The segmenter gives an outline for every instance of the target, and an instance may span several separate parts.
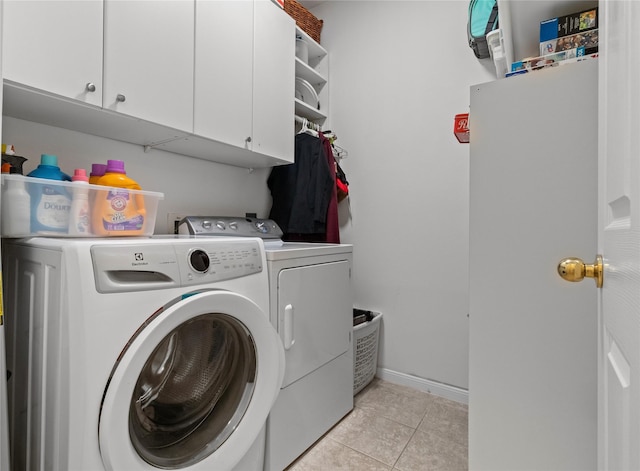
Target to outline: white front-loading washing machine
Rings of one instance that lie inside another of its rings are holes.
[[[265,252],[261,239],[219,238],[215,240],[171,237],[142,239],[59,239],[37,238],[9,241],[3,246],[8,362],[12,375],[8,384],[11,445],[13,470],[106,470],[125,471],[167,469],[190,470],[263,470],[266,419],[280,389],[285,369],[282,343],[268,318],[269,299]]]
[[[353,307],[350,282],[353,246],[349,244],[340,244],[285,242],[281,240],[282,232],[273,220],[252,218],[191,216],[182,220],[178,229],[180,233],[204,236],[219,236],[228,234],[263,237],[265,246],[270,288],[270,316],[272,324],[277,330],[285,349],[285,373],[281,391],[270,413],[267,423],[267,444],[265,460],[265,471],[281,471],[291,463],[353,409]]]

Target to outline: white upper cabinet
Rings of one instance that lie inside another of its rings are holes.
[[[290,162],[294,162],[294,148],[293,123],[295,92],[295,65],[292,59],[295,55],[295,21],[281,9],[277,7],[269,0],[255,0],[254,40],[253,125],[253,151]]]
[[[103,0],[67,1],[48,0],[43,1],[5,0],[4,5],[2,30],[3,38],[3,75],[5,79],[94,105],[102,106],[102,86]]]
[[[104,7],[104,75],[103,107],[108,109],[180,130],[192,132],[193,128],[194,22],[195,0],[165,0],[161,2],[105,0]]]
[[[295,21],[269,0],[196,0],[196,44],[194,122],[194,134],[289,162],[293,161],[294,68],[292,62],[295,51],[294,35]]]
[[[145,150],[157,148],[185,155],[248,168],[268,167],[293,162],[295,20],[269,0],[5,0],[2,26],[4,63],[3,115],[145,146]]]
[[[253,42],[254,4],[253,0],[226,0],[222,1],[196,0],[195,83],[194,118],[194,134],[236,146],[249,148],[252,134],[253,100]]]

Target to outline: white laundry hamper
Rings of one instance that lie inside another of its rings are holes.
[[[357,312],[367,316],[366,321],[354,326],[353,350],[354,364],[354,385],[353,394],[355,395],[371,382],[375,376],[377,364],[380,324],[382,314],[378,312],[368,311],[363,311],[359,309],[354,309],[354,324]]]

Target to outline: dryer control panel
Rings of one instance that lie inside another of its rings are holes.
[[[91,247],[91,253],[97,291],[103,293],[125,292],[162,289],[222,281],[258,273],[263,270],[263,251],[259,240],[200,240],[190,239],[169,243],[115,244],[95,245]]]
[[[182,234],[210,236],[229,236],[252,237],[259,237],[263,239],[281,239],[283,235],[282,231],[275,221],[271,219],[252,218],[248,217],[196,216],[189,216],[182,219],[178,225],[178,233]]]

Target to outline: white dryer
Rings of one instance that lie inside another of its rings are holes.
[[[207,236],[230,234],[245,236],[258,236],[264,239],[269,276],[270,294],[270,316],[273,326],[277,329],[285,349],[285,374],[281,391],[267,420],[267,446],[264,471],[281,471],[291,463],[349,412],[353,409],[353,305],[350,285],[353,247],[349,244],[334,244],[283,242],[281,229],[270,219],[219,217],[193,217],[184,218],[179,225],[179,233]]]
[[[352,258],[352,246],[348,244],[327,244],[284,242],[267,242],[266,247],[270,286],[270,315],[284,345],[286,366],[282,389],[267,420],[267,447],[265,459],[265,471],[282,471],[353,409],[353,388],[354,380],[352,339],[353,323],[353,305],[350,285]]]
[[[188,470],[259,470],[263,469],[266,418],[280,390],[284,371],[284,355],[280,339],[268,319],[269,299],[265,252],[261,239],[220,238],[215,240],[173,237],[142,239],[56,239],[36,238],[6,242],[4,256],[8,367],[12,372],[8,390],[13,470],[106,470],[123,471],[167,469]]]

